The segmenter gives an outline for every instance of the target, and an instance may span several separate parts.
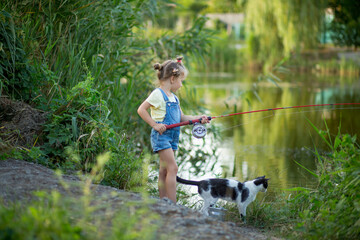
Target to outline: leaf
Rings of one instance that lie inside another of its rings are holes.
[[[341,138],[340,140],[339,135],[337,135],[335,139],[334,145],[334,149],[336,150],[340,144],[341,142]]]
[[[332,145],[330,133],[330,131],[328,127],[325,118],[324,120],[324,124],[325,124],[328,136],[330,145]]]
[[[325,142],[331,149],[332,151],[333,149],[333,148],[331,144],[330,145],[329,141],[326,140],[324,136],[323,136],[318,128],[306,117],[305,117],[306,119],[309,123],[315,130],[318,134]]]
[[[269,75],[274,79],[279,82],[282,82],[282,80],[278,77],[277,76],[270,72]]]
[[[319,176],[315,173],[310,170],[296,161],[294,159],[294,162],[307,171],[314,176],[318,178]]]
[[[273,69],[278,72],[286,74],[290,74],[291,72],[292,71],[284,67],[280,66],[280,67],[275,68],[277,69]]]
[[[272,83],[280,89],[282,88],[276,83],[278,82],[274,81],[275,80],[270,77],[268,75],[266,78],[267,81]]]
[[[257,91],[254,90],[253,93],[256,97],[258,99],[259,102],[263,103],[261,97],[258,95]],[[247,99],[247,100],[249,100]],[[249,102],[248,102],[249,103]],[[250,105],[250,104],[249,104]]]

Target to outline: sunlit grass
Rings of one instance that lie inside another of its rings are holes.
[[[272,234],[290,239],[298,239],[299,237],[307,239],[358,239],[360,235],[359,221],[360,211],[358,207],[360,203],[359,193],[360,189],[360,148],[357,142],[356,136],[351,136],[347,134],[341,134],[339,129],[338,134],[333,138],[329,133],[329,129],[321,131],[309,121],[310,124],[325,143],[331,149],[331,153],[322,156],[315,148],[313,156],[317,163],[317,170],[309,172],[315,177],[314,183],[310,188],[298,187],[279,190],[270,194],[266,193],[263,197],[257,196],[256,200],[248,205],[247,212],[246,223],[242,221],[236,204],[221,201],[218,206],[226,208],[226,215],[225,220],[234,222],[238,225],[243,226],[252,226]],[[298,164],[302,167],[304,171],[310,171],[305,166]]]
[[[92,191],[96,186],[91,183],[95,182],[99,182],[103,177],[104,166],[109,159],[109,155],[105,154],[97,158],[97,163],[92,170],[90,174],[86,176],[84,181],[74,182],[69,183],[63,180],[58,170],[57,174],[60,184],[58,185],[65,190],[61,193],[55,190],[50,193],[45,191],[35,192],[31,201],[27,202],[21,202],[17,201],[12,203],[0,201],[0,239],[116,239],[162,239],[156,232],[161,225],[160,217],[148,208],[149,204],[155,203],[153,199],[149,199],[145,193],[141,195],[141,202],[137,199],[129,199],[118,192],[103,191]]]

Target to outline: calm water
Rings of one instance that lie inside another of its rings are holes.
[[[296,163],[297,162],[315,172],[315,157],[313,153],[314,145],[322,152],[330,151],[306,119],[311,121],[318,129],[325,130],[327,124],[332,136],[336,136],[341,122],[341,132],[360,135],[360,106],[337,106],[335,110],[330,107],[318,107],[282,110],[240,115],[232,117],[214,119],[211,123],[219,127],[221,138],[217,140],[219,158],[204,166],[204,174],[196,176],[192,174],[184,174],[184,169],[191,168],[191,164],[185,165],[179,170],[183,171],[181,176],[199,179],[218,176],[231,178],[242,181],[264,175],[271,178],[270,191],[300,186],[305,187],[311,186],[313,182],[313,177]],[[198,99],[202,101],[209,110],[209,115],[216,116],[226,113],[230,113],[289,106],[317,104],[360,102],[360,83],[359,78],[343,78],[331,76],[324,77],[307,74],[291,74],[281,77],[282,81],[277,86],[270,82],[264,81],[257,84],[258,74],[226,74],[190,75],[185,87],[196,89]],[[205,137],[205,143],[200,140],[195,140],[194,148],[198,147],[209,148],[213,140],[210,134]],[[181,94],[186,98],[184,89]]]

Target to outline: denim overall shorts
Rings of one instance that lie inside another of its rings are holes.
[[[167,129],[161,136],[156,130],[152,129],[151,132],[151,144],[154,152],[156,153],[161,150],[172,148],[173,150],[177,150],[178,146],[180,131],[180,127],[175,127],[177,128]],[[162,93],[164,99],[166,104],[166,113],[163,121],[156,123],[160,123],[168,125],[180,122],[181,118],[181,113],[178,98],[174,95],[177,102],[170,102],[167,96],[163,90],[159,88]]]

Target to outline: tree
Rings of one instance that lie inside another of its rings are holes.
[[[314,0],[298,0],[294,1],[282,0],[253,0],[246,3],[246,23],[249,40],[256,41],[258,47],[252,49],[252,56],[257,56],[258,60],[265,62],[272,62],[278,58],[289,55],[293,51],[300,50],[301,48],[312,47],[318,43],[318,38],[323,22],[324,10],[326,6],[326,0],[312,1]]]
[[[329,6],[333,11],[334,15],[334,19],[331,23],[330,28],[332,32],[331,37],[335,44],[341,46],[353,46],[356,50],[360,45],[360,2],[351,0],[329,0]]]

